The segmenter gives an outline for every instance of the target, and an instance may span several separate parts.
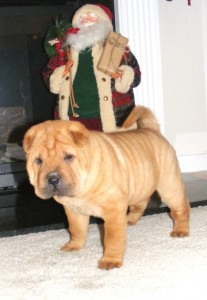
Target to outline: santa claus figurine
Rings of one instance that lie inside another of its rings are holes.
[[[79,8],[75,13],[72,20],[72,28],[67,29],[65,37],[60,41],[58,40],[53,41],[59,54],[59,58],[52,57],[49,62],[43,73],[48,80],[50,91],[58,95],[58,107],[55,118],[66,120],[77,120],[84,124],[87,128],[107,132],[114,132],[120,130],[121,126],[135,105],[133,88],[139,85],[141,78],[140,68],[136,59],[128,47],[125,51],[118,70],[110,75],[105,74],[97,68],[99,62],[109,33],[113,31],[112,20],[112,13],[108,8],[100,4],[86,4]]]

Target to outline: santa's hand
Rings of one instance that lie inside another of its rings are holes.
[[[62,75],[63,78],[68,72],[69,74],[70,69],[73,64],[73,62],[74,61],[71,60],[67,61],[64,71]]]
[[[119,70],[119,71],[112,73],[111,76],[113,79],[117,79],[120,78],[120,80],[123,74],[123,71]]]

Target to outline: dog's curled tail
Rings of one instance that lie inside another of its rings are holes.
[[[153,129],[157,131],[160,131],[160,129],[159,125],[155,116],[151,110],[143,106],[136,106],[131,112],[127,118],[124,122],[122,126],[124,128],[129,128],[135,123],[137,123],[137,127],[138,129],[145,128]]]

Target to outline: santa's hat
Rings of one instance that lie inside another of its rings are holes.
[[[72,24],[74,27],[78,27],[79,21],[81,16],[86,13],[93,13],[101,19],[108,22],[111,26],[112,28],[112,14],[109,8],[101,4],[86,4],[79,8],[75,13],[73,17]]]

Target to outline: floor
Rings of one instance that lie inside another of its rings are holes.
[[[195,202],[200,201],[207,200],[207,171],[199,171],[201,172],[188,173],[184,173],[183,175],[183,179],[185,183],[186,187],[186,191],[190,202]]]
[[[200,171],[202,172],[188,173],[184,173],[182,174],[184,182],[186,187],[186,191],[190,202],[191,207],[195,207],[207,205],[207,171]],[[44,226],[40,226],[29,228],[25,228],[3,232],[0,232],[0,237],[9,236],[28,233],[48,230],[65,228],[65,224],[61,223],[62,224],[55,224]],[[155,194],[152,200],[149,204],[147,210],[146,208],[145,214],[149,214],[160,213],[169,211],[165,204],[161,203],[160,198]],[[92,222],[99,222],[95,218]]]
[[[182,175],[184,183],[185,183],[186,191],[191,207],[193,207],[207,205],[207,170],[203,171],[191,173],[183,173]],[[149,203],[148,205],[148,209],[145,213],[154,213],[159,212],[157,213],[163,212],[166,210],[168,210],[165,204],[161,202],[159,197],[157,194],[153,194],[152,199]]]
[[[207,202],[207,170],[191,173],[183,173],[183,179],[185,183],[188,197],[190,202],[194,202],[206,200]],[[0,156],[0,163],[2,159],[5,162],[10,161],[14,156],[16,162],[16,159],[24,160],[25,157],[22,149],[23,148],[16,144],[7,144],[6,151],[2,157]],[[156,203],[155,202],[155,207],[157,206]],[[1,148],[0,150],[0,155],[1,153]],[[158,206],[160,206],[159,202]]]

